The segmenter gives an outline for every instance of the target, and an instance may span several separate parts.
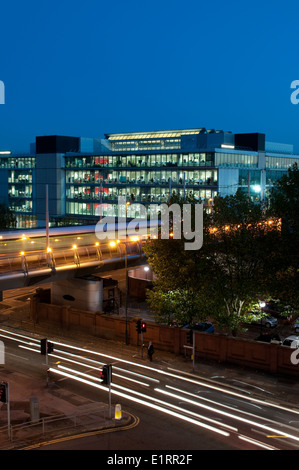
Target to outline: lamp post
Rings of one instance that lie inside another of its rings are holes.
[[[48,186],[46,183],[45,191],[46,209],[46,245],[46,249],[48,252],[49,246],[49,211],[48,194]]]
[[[128,274],[127,255],[127,238],[126,238],[125,247],[125,323],[126,321],[125,334],[126,344],[128,344],[127,318],[128,310]],[[130,206],[130,201],[126,201],[126,212],[125,216],[126,222],[126,237],[127,237],[127,211],[129,204]]]
[[[125,340],[126,346],[128,343],[128,270],[127,249],[127,241],[126,239],[123,243],[125,247]],[[111,241],[110,244],[111,248],[116,246],[116,244],[120,243],[120,239],[116,241]],[[125,216],[126,224],[127,222],[127,208],[130,204],[129,200],[126,202],[125,211],[126,211]],[[127,232],[126,235],[127,237]]]
[[[127,318],[127,309],[128,301],[127,303],[128,293],[128,279],[127,260],[127,249],[126,242],[124,242],[125,250],[125,341],[127,345],[128,343],[128,337]],[[118,239],[115,243],[115,241],[111,241],[110,244],[111,247],[115,247],[120,241]]]

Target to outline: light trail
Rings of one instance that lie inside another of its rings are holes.
[[[119,396],[170,415],[177,418],[219,433],[228,437],[230,433],[215,427],[215,424],[234,433],[238,433],[238,429],[213,419],[199,415],[186,409],[113,383],[113,388],[111,392]],[[298,415],[299,411],[255,398],[244,396],[240,393],[225,389],[221,386],[205,383],[195,378],[182,376],[182,371],[175,373],[166,371],[149,366],[113,356],[51,340],[54,346],[62,346],[69,349],[79,351],[129,365],[180,380],[181,381],[198,385],[236,397],[283,410]],[[234,419],[246,424],[260,428],[272,435],[277,435],[294,440],[298,442],[299,438],[290,433],[279,430],[267,425],[258,423],[254,420],[240,417],[231,412],[221,411],[211,406],[204,405],[181,395],[171,393],[155,387],[155,391],[195,406],[201,407],[230,419]],[[107,392],[107,388],[94,382],[102,382],[99,378],[59,365],[60,370],[51,368],[47,370],[68,378],[82,382]],[[57,355],[52,353],[48,357],[70,362],[77,365],[99,371],[99,365],[104,363],[88,357],[78,355],[68,351],[59,350]],[[0,336],[7,339],[21,343],[18,347],[39,353],[40,340],[31,337],[6,330],[0,328]],[[188,392],[166,385],[166,387],[194,397],[198,400],[208,401],[220,406],[231,409],[228,405],[215,402],[206,398],[197,396]],[[113,364],[113,368],[141,378],[158,382],[160,381],[139,373],[124,369]],[[243,435],[237,435],[240,439],[267,449],[275,448]],[[149,384],[114,373],[117,378],[134,382],[139,385],[149,387]],[[206,425],[196,420],[198,419],[208,421],[214,425]],[[244,415],[256,416],[253,414],[240,410]]]
[[[195,406],[207,409],[213,412],[241,422],[247,424],[261,428],[264,430],[270,431],[276,434],[283,435],[299,442],[299,437],[293,435],[288,433],[271,427],[266,425],[261,424],[255,421],[250,420],[224,411],[219,410],[213,407],[211,407],[187,398],[186,397],[170,393],[161,389],[155,389],[155,391],[168,396],[174,398],[184,401]]]
[[[280,405],[266,400],[262,400],[257,398],[245,396],[240,393],[230,390],[225,389],[217,385],[205,383],[198,379],[186,377],[169,372],[149,366],[130,361],[113,356],[72,345],[65,343],[54,341],[50,341],[54,344],[93,355],[107,358],[117,362],[121,362],[135,367],[149,370],[156,373],[177,379],[194,384],[229,395],[240,398],[247,401],[274,408],[284,411],[299,415],[299,410]],[[2,329],[0,329],[0,332],[3,331],[10,334],[29,339],[29,340],[38,342],[38,340]],[[15,338],[10,338],[1,334],[1,336],[17,341]],[[72,354],[68,352],[64,352],[64,354]],[[86,360],[92,361],[94,360],[83,358]],[[181,374],[183,371],[177,371]],[[126,372],[132,373],[130,370]],[[53,357],[53,354],[49,355]]]
[[[270,402],[256,398],[245,396],[243,394],[230,390],[225,389],[217,385],[208,384],[196,379],[185,377],[159,369],[142,364],[137,363],[119,358],[118,357],[96,352],[94,351],[88,350],[63,343],[53,343],[55,344],[59,344],[69,348],[90,353],[96,355],[108,358],[114,360],[118,362],[123,362],[127,364],[132,365],[139,368],[144,368],[153,372],[170,377],[194,384],[236,397],[241,398],[248,401],[275,408],[293,413],[299,415],[299,410],[283,406]],[[177,372],[182,373],[181,370]]]
[[[119,397],[121,397],[148,407],[164,413],[176,418],[178,418],[187,422],[203,428],[206,430],[209,430],[226,437],[231,436],[228,432],[221,430],[209,425],[200,422],[191,418],[189,418],[176,412],[172,412],[158,405],[152,404],[140,399],[136,397],[133,397],[125,393],[118,391],[111,390],[111,393],[115,394]],[[94,383],[82,378],[60,371],[56,369],[50,368],[49,371],[69,378],[103,390],[107,391],[107,387],[102,386]]]
[[[116,388],[133,394],[142,397],[140,398],[145,398],[151,401],[153,401],[169,408],[172,408],[188,414],[198,418],[202,420],[209,421],[215,424],[219,425],[228,429],[231,431],[237,432],[239,430],[236,428],[228,425],[224,423],[220,423],[216,420],[202,416],[185,409],[169,403],[133,390],[114,383],[112,381],[111,386]],[[69,372],[72,372],[76,374],[81,375],[92,380],[100,381],[102,380],[81,372],[58,365],[58,367]],[[106,392],[108,387],[105,387]]]
[[[61,365],[58,365],[58,368],[61,369],[65,370],[84,376],[93,380],[100,381],[102,382],[102,379],[98,378],[82,372],[73,370]],[[117,374],[113,373],[113,377],[115,377],[115,376],[126,380],[131,381],[140,385],[148,386],[149,388],[149,384],[143,383],[145,382],[138,381],[134,379],[128,378],[124,376]]]
[[[267,450],[278,450],[277,448],[267,445],[261,442],[243,435],[238,435],[238,438],[251,444],[253,444],[261,447]]]

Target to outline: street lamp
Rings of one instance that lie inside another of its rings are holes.
[[[127,259],[127,249],[126,242],[124,242],[125,250],[125,320],[126,324],[125,331],[125,340],[127,345],[128,343],[128,337],[127,318],[127,308],[128,304],[127,300],[128,296],[128,278]],[[115,247],[120,241],[118,240],[116,241],[112,241],[108,244],[112,247]]]
[[[128,330],[127,326],[128,304],[128,274],[127,255],[127,240],[126,238],[125,247],[125,326],[125,340],[127,345],[128,343]],[[129,205],[131,204],[129,200],[126,203],[126,212],[125,216],[126,222],[126,237],[127,235],[127,210]]]
[[[148,278],[148,274],[146,273],[148,273],[150,269],[149,266],[145,266],[144,269],[144,270],[146,274],[146,281]]]

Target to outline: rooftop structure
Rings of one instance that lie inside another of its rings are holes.
[[[292,164],[299,161],[299,155],[293,155],[293,145],[267,142],[265,134],[257,133],[235,134],[229,131],[200,128],[191,129],[105,134],[103,139],[63,136],[38,136],[29,156],[0,152],[0,202],[6,204],[16,213],[18,228],[46,226],[45,211],[46,187],[48,187],[48,205],[51,223],[63,223],[68,220],[73,223],[95,223],[101,216],[117,214],[117,203],[120,196],[131,202],[127,216],[137,217],[140,212],[140,205],[160,204],[168,201],[170,193],[174,191],[182,196],[191,195],[197,200],[204,203],[206,210],[210,210],[215,196],[234,194],[239,187],[253,200],[265,200],[270,189]]]

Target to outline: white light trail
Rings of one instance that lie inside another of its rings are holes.
[[[108,358],[114,360],[118,362],[123,362],[127,364],[135,366],[135,367],[144,368],[156,373],[164,375],[181,380],[187,382],[199,385],[203,387],[218,391],[232,396],[241,398],[248,401],[253,402],[291,412],[295,414],[299,414],[299,410],[293,409],[288,408],[268,401],[246,396],[245,396],[240,393],[225,389],[222,387],[210,384],[205,383],[198,379],[190,378],[175,374],[159,369],[142,364],[137,363],[119,358],[115,356],[108,355],[85,349],[77,347],[63,343],[55,343],[63,346],[82,351]],[[182,371],[178,371],[178,373],[182,374]]]
[[[276,448],[265,444],[259,441],[249,438],[246,436],[242,435],[238,435],[238,438],[247,442],[258,446],[268,450],[277,450]]]
[[[167,414],[173,417],[175,417],[188,422],[195,425],[227,437],[231,435],[225,431],[221,430],[209,425],[200,422],[175,412],[172,412],[157,405],[147,402],[136,397],[133,397],[122,392],[118,391],[111,390],[111,393],[115,394],[120,397],[133,401],[140,404],[162,412]],[[107,391],[107,387],[102,386],[94,383],[82,378],[60,371],[56,369],[50,368],[49,371],[81,382],[103,390]]]
[[[266,425],[261,424],[255,421],[249,420],[233,414],[223,411],[217,409],[201,403],[195,401],[187,398],[183,396],[170,393],[161,389],[155,389],[155,391],[168,396],[174,398],[184,401],[195,406],[200,407],[213,412],[227,417],[233,419],[240,421],[247,424],[261,428],[265,430],[273,432],[277,434],[278,432],[281,435],[288,437],[294,440],[299,441],[299,437],[293,435]]]
[[[67,368],[67,367],[60,365],[58,365],[58,368],[61,369],[78,374],[96,381],[101,381],[102,383],[102,380],[98,378],[82,372]],[[117,374],[113,373],[113,377],[115,376],[126,380],[129,381],[136,383],[140,385],[149,386],[149,384],[144,383],[140,381],[138,381],[134,379],[128,378],[124,376]]]
[[[191,383],[229,395],[240,398],[247,401],[278,409],[284,411],[299,415],[299,410],[291,408],[256,398],[246,396],[240,393],[231,390],[225,389],[222,387],[208,383],[203,382],[198,379],[185,377],[177,374],[182,374],[181,370],[176,374],[172,373],[142,364],[137,363],[109,355],[82,348],[68,344],[51,340],[52,343],[75,350],[107,358],[115,361],[124,363],[132,366],[149,370],[156,373],[164,375],[187,382]],[[39,342],[39,340],[2,329],[0,331],[27,339],[31,341]],[[0,334],[0,336],[16,341],[17,339]],[[71,353],[62,350],[61,353],[71,355]],[[92,362],[93,360],[85,357],[84,359]],[[128,370],[127,373],[134,374],[134,372]],[[148,377],[146,378],[149,380],[158,380]],[[52,358],[55,355],[51,354]],[[37,349],[35,352],[39,352]]]
[[[192,416],[201,419],[212,422],[215,424],[220,425],[232,431],[238,432],[237,428],[221,423],[215,420],[198,415],[185,409],[169,403],[150,396],[144,394],[139,392],[122,386],[111,382],[111,386],[126,392],[133,393],[133,394],[161,404],[161,405],[173,408],[178,410],[183,411],[188,414],[192,414]],[[83,376],[84,377],[89,379],[98,381],[102,382],[101,379],[95,377],[88,374],[77,371],[78,370],[71,369],[61,365],[58,365],[58,368],[65,370],[68,372]],[[107,388],[104,389],[107,390]]]
[[[168,407],[175,409],[193,416],[202,420],[208,421],[221,426],[230,430],[236,432],[239,430],[237,428],[227,425],[223,423],[220,423],[216,420],[202,416],[185,409],[161,400],[149,396],[131,389],[129,389],[120,385],[114,384],[116,383],[111,383],[111,386],[116,388],[133,394],[147,399]],[[101,379],[95,378],[91,375],[76,371],[77,370],[70,369],[61,365],[58,365],[58,368],[83,376],[92,380],[101,381]],[[106,392],[108,390],[105,388]]]

